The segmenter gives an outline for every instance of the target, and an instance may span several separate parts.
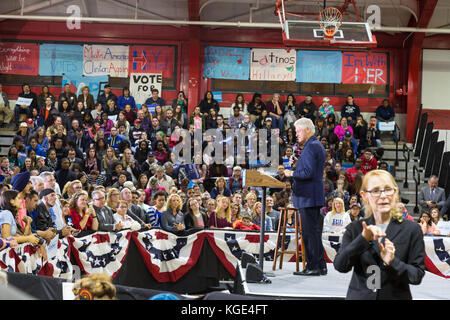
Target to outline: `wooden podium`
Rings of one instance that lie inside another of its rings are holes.
[[[263,264],[264,266],[264,245],[265,223],[266,195],[267,187],[272,188],[285,188],[286,184],[278,180],[267,174],[262,173],[256,170],[245,170],[243,176],[243,186],[250,187],[263,187],[262,204],[261,214],[260,231],[260,241],[259,264],[261,269],[264,273]]]

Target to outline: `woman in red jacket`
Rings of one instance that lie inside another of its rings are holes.
[[[85,191],[80,191],[73,196],[70,200],[69,204],[70,208],[70,214],[74,228],[83,231],[87,230],[91,230],[98,231],[98,219],[94,209],[91,205],[89,209],[87,204],[88,198],[88,193]]]

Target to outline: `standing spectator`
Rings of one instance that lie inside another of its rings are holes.
[[[70,165],[69,159],[65,158],[64,157],[61,161],[61,169],[58,170],[55,174],[56,181],[57,181],[60,186],[65,186],[67,182],[72,181],[77,179],[75,172],[69,169]]]
[[[51,102],[52,100],[52,105],[55,100],[55,98],[53,94],[51,94],[51,93],[48,86],[46,85],[44,85],[41,90],[41,92],[38,97],[37,103],[38,107],[38,111],[45,107],[47,98],[50,98]]]
[[[275,211],[273,207],[274,205],[274,201],[273,197],[269,196],[267,196],[266,199],[266,215],[272,219],[272,222],[273,230],[276,231],[278,230],[280,216],[280,212],[276,210]]]

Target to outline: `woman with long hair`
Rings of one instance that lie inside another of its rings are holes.
[[[437,225],[439,221],[443,221],[443,219],[438,208],[436,207],[430,209],[430,213],[432,220],[432,222],[436,224]]]
[[[227,187],[227,183],[224,177],[218,177],[215,182],[215,187],[211,190],[210,195],[211,193],[211,198],[215,199],[219,196],[231,197],[231,190]]]
[[[73,226],[75,229],[83,231],[88,230],[98,231],[98,219],[94,209],[91,205],[88,209],[88,192],[84,191],[80,191],[73,195],[69,202],[70,210],[70,216],[72,220]]]
[[[341,246],[333,262],[334,266],[337,271],[345,273],[353,270],[353,275],[347,293],[347,299],[370,300],[379,299],[411,300],[412,296],[410,291],[409,284],[419,284],[425,274],[425,249],[422,230],[418,224],[405,219],[402,212],[398,209],[397,202],[399,202],[399,189],[395,180],[389,172],[382,170],[373,170],[365,174],[360,193],[366,214],[365,219],[354,221],[347,227],[342,239]],[[378,286],[371,288],[367,285],[370,281],[373,273],[366,268],[370,266],[378,267]]]
[[[242,114],[246,114],[247,112],[247,105],[245,102],[245,101],[244,97],[242,93],[238,93],[235,98],[235,100],[232,104],[230,109],[231,109],[232,111],[235,106],[239,106],[240,111]]]
[[[190,198],[188,199],[187,200],[186,207],[186,211],[187,213],[184,220],[185,222],[186,230],[193,229],[191,228],[203,229],[207,227],[208,223],[208,219],[207,214],[200,210],[200,203],[194,198]]]
[[[129,87],[125,86],[122,91],[122,95],[119,96],[117,102],[117,107],[119,111],[124,110],[126,105],[130,105],[131,109],[136,109],[136,103],[134,97],[132,96],[131,95]]]
[[[241,221],[242,216],[241,213],[241,208],[239,204],[232,202],[230,206],[231,206],[231,220],[233,224],[233,228],[235,228],[236,223],[240,221]]]
[[[114,150],[112,147],[107,147],[105,155],[103,157],[101,165],[106,172],[110,172],[113,170],[113,166],[114,164],[117,160]]]
[[[429,212],[423,212],[420,217],[418,221],[424,235],[428,234],[435,235],[440,235],[441,232],[433,221],[432,216]]]
[[[186,96],[185,95],[184,91],[179,91],[177,97],[178,98],[173,99],[172,104],[172,108],[175,110],[179,105],[180,109],[180,112],[183,113],[187,113],[188,109],[188,100]]]
[[[94,170],[100,172],[102,171],[101,162],[97,156],[97,153],[96,148],[89,148],[89,149],[86,155],[84,162],[83,170],[88,174],[90,174],[92,170]]]
[[[137,190],[142,189],[147,189],[148,179],[147,175],[145,173],[141,173],[138,178],[137,180],[136,187]]]
[[[177,106],[173,107],[173,118],[177,120],[179,124],[182,128],[187,129],[188,119],[187,120],[187,115],[184,111],[183,113],[182,106],[180,105],[175,105]]]
[[[161,219],[161,226],[164,230],[175,233],[179,233],[185,230],[186,226],[185,225],[185,219],[184,215],[181,210],[183,205],[181,198],[178,194],[170,194],[167,200],[166,211],[162,212]]]
[[[343,234],[347,225],[351,223],[351,219],[349,213],[346,212],[344,202],[341,198],[334,198],[332,204],[332,210],[326,214],[323,224],[323,233],[332,233]]]
[[[124,111],[120,111],[118,114],[117,119],[114,125],[117,128],[119,128],[119,123],[123,122],[125,125],[125,127],[127,134],[130,130],[130,124],[127,119]]]
[[[95,143],[95,145],[97,156],[99,159],[103,159],[103,158],[106,153],[108,147],[104,138],[99,138]]]
[[[214,99],[212,91],[208,90],[205,94],[203,99],[201,100],[199,105],[201,113],[205,115],[206,116],[210,111],[213,107],[216,111],[216,113],[219,113],[220,109],[219,103]]]
[[[104,135],[109,136],[111,128],[114,126],[114,122],[110,119],[108,117],[108,113],[104,112],[101,115],[101,127],[102,125]],[[98,130],[97,134],[101,131],[99,130]]]
[[[40,127],[36,129],[35,136],[39,145],[46,151],[49,149],[50,145],[49,139],[46,136],[44,127]]]
[[[141,140],[139,143],[138,147],[136,149],[134,156],[139,165],[141,166],[147,159],[149,151],[151,151],[149,146],[149,142],[146,140]]]
[[[110,188],[107,193],[106,200],[106,206],[108,206],[115,214],[120,198],[121,194],[119,190],[116,188]]]
[[[216,200],[217,205],[215,211],[211,212],[209,218],[209,223],[208,221],[209,228],[214,229],[232,228],[233,224],[231,218],[231,213],[230,198],[223,196],[219,196]]]
[[[260,202],[256,202],[253,207],[252,210],[252,223],[257,224],[255,225],[261,226],[262,210],[262,203]],[[273,229],[272,223],[272,219],[265,213],[264,215],[265,223],[265,231],[272,231]]]

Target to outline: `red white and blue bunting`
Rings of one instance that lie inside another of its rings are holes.
[[[144,232],[123,231],[115,233],[99,232],[80,238],[68,237],[57,241],[57,245],[51,250],[47,261],[43,261],[39,256],[35,247],[29,244],[22,244],[14,248],[8,248],[0,251],[0,269],[5,271],[44,275],[66,279],[72,279],[73,266],[70,262],[71,252],[81,270],[87,274],[104,272],[115,277],[119,271],[127,254],[131,239],[135,243],[148,270],[158,282],[176,282],[190,270],[197,262],[202,250],[205,241],[207,241],[217,257],[229,273],[234,277],[236,270],[236,265],[244,252],[259,256],[259,232],[224,230],[205,230],[186,236],[177,236],[171,233],[158,229],[153,229]],[[428,271],[445,278],[450,278],[450,237],[429,237],[424,237],[426,254],[425,263]],[[330,234],[323,234],[322,239],[326,259],[329,263],[333,261],[340,246],[342,236]],[[277,237],[276,233],[270,232],[265,235],[264,242],[264,255],[266,261],[273,261]],[[295,235],[287,233],[284,245],[285,250],[295,250]],[[294,255],[285,255],[285,261],[294,261]]]

